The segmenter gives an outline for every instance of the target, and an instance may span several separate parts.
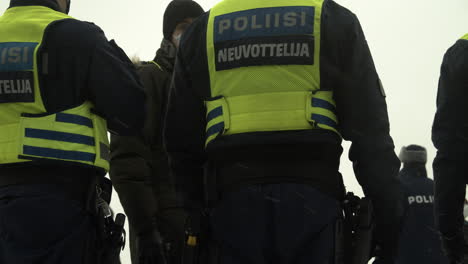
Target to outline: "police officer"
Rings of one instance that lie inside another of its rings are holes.
[[[186,196],[187,206],[195,211],[203,205],[204,195],[212,208],[209,224],[211,242],[216,243],[219,263],[334,263],[335,223],[341,216],[340,202],[345,192],[342,177],[338,172],[342,139],[352,140],[350,155],[356,175],[366,194],[374,203],[377,223],[377,242],[381,249],[377,262],[394,264],[401,212],[401,189],[397,178],[399,163],[390,134],[385,98],[368,46],[358,20],[354,14],[330,0],[294,0],[276,1],[246,0],[223,0],[191,25],[183,37],[177,58],[166,118],[165,137],[171,168],[179,187]],[[207,184],[203,186],[203,173]]]
[[[195,18],[204,13],[203,8],[194,1],[180,0],[175,0],[168,5],[164,13],[163,26],[164,37],[153,61],[147,62],[142,62],[138,68],[138,72],[147,94],[148,110],[146,125],[144,131],[144,138],[115,136],[111,136],[111,167],[110,176],[118,193],[122,204],[129,218],[130,228],[130,247],[132,258],[132,263],[154,263],[157,257],[152,255],[158,252],[154,249],[162,246],[166,250],[169,263],[180,263],[180,258],[184,237],[184,226],[186,215],[174,191],[173,180],[170,176],[167,157],[162,144],[162,129],[167,101],[177,49],[181,36]],[[158,227],[164,240],[164,245],[156,245],[158,238],[151,232]]]
[[[401,264],[412,263],[431,263],[438,264],[449,263],[441,251],[440,241],[434,226],[433,208],[434,196],[434,185],[432,180],[427,177],[427,172],[425,166],[427,159],[427,153],[424,147],[417,145],[409,145],[401,149],[399,157],[403,164],[403,168],[400,172],[400,176],[405,196],[404,204],[406,211],[402,231],[400,238],[399,251],[397,262]]]
[[[87,263],[100,263],[97,257],[102,246],[99,239],[101,235],[96,224],[96,182],[109,170],[109,145],[106,130],[125,135],[137,135],[143,124],[144,117],[145,97],[134,68],[125,53],[112,41],[108,41],[100,28],[92,24],[77,20],[67,15],[71,1],[61,0],[11,0],[10,6],[0,18],[0,263]]]
[[[445,54],[441,68],[437,100],[437,110],[432,130],[432,140],[438,151],[433,164],[435,185],[435,207],[436,227],[440,232],[444,250],[452,263],[462,263],[464,250],[463,227],[463,208],[464,204],[468,171],[467,164],[468,143],[467,139],[468,132],[467,128],[468,120],[466,98],[468,98],[468,91],[467,87],[468,79],[466,73],[468,69],[468,51],[468,33],[455,43]]]

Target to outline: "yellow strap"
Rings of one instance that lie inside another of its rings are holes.
[[[156,62],[154,61],[150,61],[150,63],[152,63],[158,67],[161,71],[163,71],[162,67]]]

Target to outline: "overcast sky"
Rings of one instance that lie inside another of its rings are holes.
[[[430,139],[431,126],[435,111],[435,102],[440,66],[444,53],[454,42],[468,31],[468,0],[446,0],[442,2],[434,0],[394,0],[390,1],[376,0],[337,0],[338,3],[353,11],[358,17],[365,33],[378,71],[386,90],[391,129],[391,134],[394,140],[397,154],[403,145],[420,144],[428,148],[430,163],[436,155]],[[164,10],[170,0],[72,0],[71,15],[79,19],[94,22],[104,30],[109,39],[113,39],[131,56],[137,55],[144,60],[152,59],[162,39],[162,21]],[[346,148],[342,160],[341,172],[344,176],[347,189],[361,194],[360,186],[355,181],[351,165],[347,158],[347,148],[349,144],[345,143]],[[199,0],[198,2],[207,10],[219,1],[215,0]],[[8,0],[1,0],[0,10],[5,10],[8,6]],[[432,164],[428,163],[429,174],[432,178]],[[126,251],[124,258],[129,259]],[[124,264],[131,263],[126,260]]]

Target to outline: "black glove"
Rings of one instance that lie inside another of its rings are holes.
[[[138,264],[167,264],[167,263],[163,246],[163,241],[161,236],[158,230],[155,228],[148,232],[144,232],[136,237],[136,248],[138,259]]]
[[[460,233],[450,237],[444,236],[443,235],[441,239],[442,241],[442,247],[444,251],[444,252],[451,262],[452,263],[463,263],[464,255],[466,251],[466,248],[463,235],[464,234]]]
[[[161,211],[158,215],[158,225],[164,238],[164,243],[166,251],[166,257],[169,263],[180,263],[180,260],[185,243],[185,225],[187,216],[187,212],[182,208],[169,208]]]

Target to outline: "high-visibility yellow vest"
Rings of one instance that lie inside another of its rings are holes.
[[[43,39],[45,29],[54,21],[72,18],[67,15],[42,6],[11,7],[0,18],[0,165],[23,162],[40,159],[56,160],[80,163],[101,168],[107,171],[109,167],[109,143],[107,135],[107,125],[105,120],[93,113],[91,101],[80,105],[58,113],[47,113],[41,97],[41,89],[39,85],[37,60]]]
[[[219,136],[251,132],[320,129],[330,130],[338,134],[338,124],[332,90],[323,89],[320,84],[320,56],[321,24],[323,0],[278,0],[274,1],[254,0],[245,1],[233,0],[224,0],[211,9],[207,29],[207,53],[210,79],[211,99],[205,102],[207,110],[206,146]]]
[[[468,40],[468,34],[464,35],[461,39],[463,39]]]

